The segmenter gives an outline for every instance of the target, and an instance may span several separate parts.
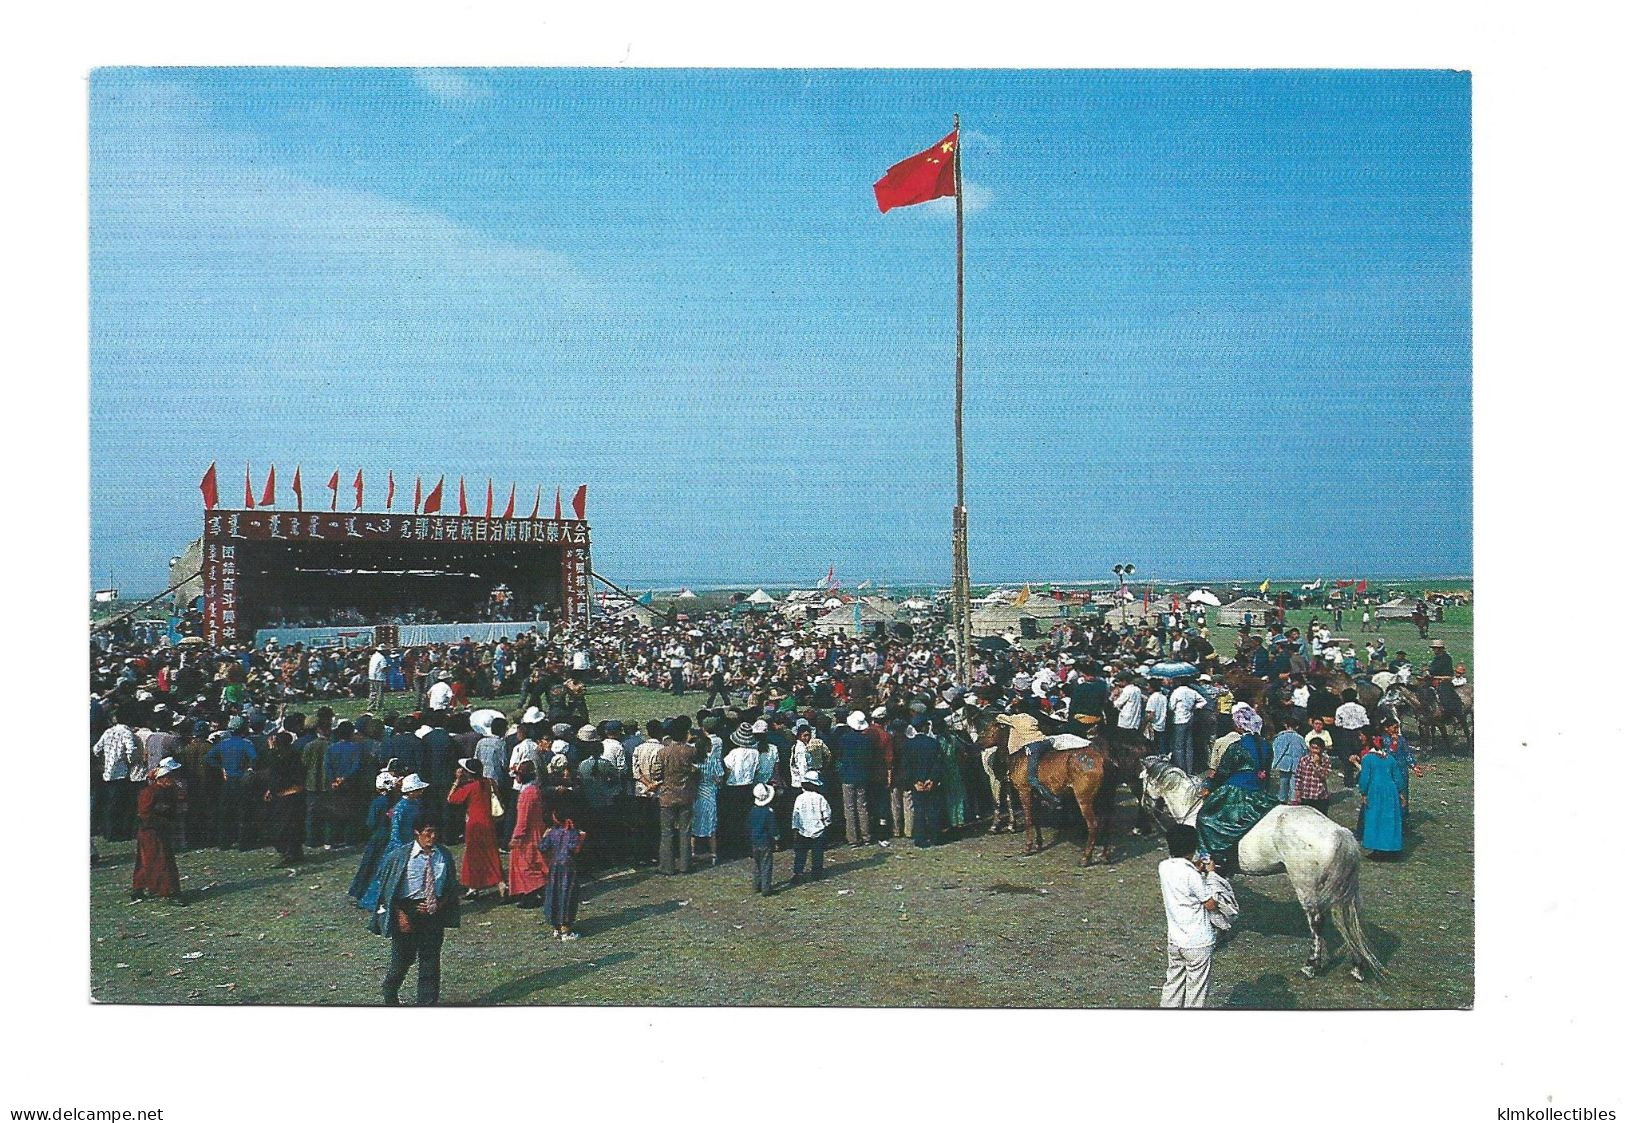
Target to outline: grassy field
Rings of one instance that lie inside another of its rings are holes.
[[[1022,1006],[1154,1006],[1164,964],[1164,926],[1156,875],[1161,840],[1120,835],[1112,863],[1080,870],[1077,827],[1068,822],[1059,841],[1037,857],[1022,857],[1020,837],[978,835],[925,852],[903,845],[832,851],[827,878],[762,901],[749,893],[749,862],[736,861],[667,879],[642,868],[606,870],[585,889],[577,944],[549,941],[539,915],[485,902],[465,910],[463,927],[447,937],[443,1000],[463,1004]],[[274,853],[201,851],[180,855],[190,906],[127,902],[132,844],[101,846],[102,863],[90,872],[92,997],[103,1002],[206,1004],[369,1004],[377,1001],[389,949],[345,896],[358,853],[319,851],[294,873],[273,868]],[[1284,876],[1238,880],[1243,919],[1215,960],[1214,1002],[1246,1008],[1457,1008],[1472,1005],[1474,960],[1472,763],[1466,754],[1430,757],[1434,772],[1413,782],[1413,811],[1404,860],[1362,867],[1366,931],[1390,972],[1382,982],[1354,983],[1339,955],[1331,973],[1306,981],[1296,971],[1308,952],[1307,928]],[[589,688],[592,719],[638,720],[694,711],[705,696],[691,692],[682,699],[625,686]],[[1471,666],[1471,609],[1452,609],[1433,632]],[[1386,629],[1390,650],[1426,651],[1409,626]],[[1352,827],[1356,807],[1352,793],[1334,792],[1333,818]],[[1230,629],[1215,629],[1215,644],[1228,651]],[[789,854],[778,857],[778,878],[788,878]],[[357,701],[334,708],[347,716],[365,707]],[[1311,613],[1287,614],[1301,628]]]
[[[1111,864],[1079,869],[1077,834],[1070,828],[1038,857],[1021,857],[1019,837],[986,834],[923,852],[906,845],[831,851],[827,878],[762,900],[748,893],[748,860],[667,879],[645,869],[608,871],[585,890],[576,945],[548,941],[539,914],[483,902],[465,910],[463,927],[447,937],[443,999],[464,1004],[1103,1006],[1154,1006],[1163,967],[1163,922],[1155,868],[1163,853],[1152,839],[1129,836]],[[192,904],[128,903],[131,845],[103,845],[103,863],[91,871],[91,989],[97,1002],[361,1004],[375,1003],[389,950],[345,896],[357,852],[320,853],[295,873],[272,868],[273,852],[198,851],[179,857]],[[1453,756],[1416,782],[1409,851],[1401,862],[1363,865],[1366,932],[1390,970],[1384,982],[1353,983],[1342,966],[1313,981],[1296,973],[1308,950],[1307,929],[1284,876],[1239,880],[1243,919],[1216,959],[1214,1002],[1234,1007],[1466,1007],[1473,1001],[1471,760]],[[1338,791],[1332,815],[1351,825],[1354,798]],[[777,875],[787,878],[789,855],[779,856]]]

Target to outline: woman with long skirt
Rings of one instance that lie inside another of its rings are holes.
[[[379,874],[390,855],[399,849],[411,846],[415,840],[415,827],[422,816],[421,795],[430,786],[414,772],[401,781],[401,799],[394,805],[390,818],[390,829],[384,853],[379,863]],[[375,875],[360,903],[362,908],[370,913],[377,908],[381,887],[379,876]]]
[[[447,804],[465,808],[465,832],[461,876],[465,889],[464,900],[475,900],[482,890],[500,887],[503,882],[503,871],[492,812],[494,786],[490,780],[483,778],[483,763],[474,757],[460,759],[453,787],[447,798]]]
[[[716,719],[707,717],[702,724],[702,732],[697,740],[706,750],[706,755],[698,761],[699,781],[693,806],[690,834],[696,842],[705,841],[713,867],[719,863],[717,843],[718,827],[718,788],[727,773],[722,761],[721,740],[709,730],[716,725]]]
[[[397,789],[399,780],[386,768],[378,773],[375,782],[376,794],[369,808],[367,816],[368,838],[364,846],[358,868],[347,893],[359,906],[377,875],[390,840],[392,811],[399,799]]]
[[[543,903],[548,921],[553,927],[553,937],[565,941],[573,941],[579,938],[572,930],[576,918],[580,890],[576,859],[587,836],[575,826],[572,819],[563,818],[556,810],[551,817],[553,825],[544,835],[539,846],[549,865]]]
[[[285,729],[272,734],[267,784],[263,800],[267,805],[267,820],[272,842],[279,855],[278,866],[293,866],[302,862],[305,833],[306,768],[302,755],[293,748],[293,734]]]
[[[509,892],[520,908],[535,908],[541,905],[540,896],[546,885],[548,874],[548,861],[540,846],[548,825],[548,814],[541,791],[536,783],[536,766],[529,760],[524,760],[515,771],[515,779],[521,785],[516,805],[514,830],[509,849]]]
[[[1385,738],[1372,738],[1368,750],[1359,760],[1358,786],[1361,793],[1360,842],[1373,858],[1381,858],[1397,855],[1403,851],[1403,817],[1406,799],[1401,792],[1399,766],[1391,754]]]
[[[137,796],[135,841],[136,848],[131,900],[137,900],[147,895],[171,900],[175,904],[184,905],[173,845],[180,795],[173,776],[182,766],[173,758],[164,758],[153,771],[147,784],[142,787]]]

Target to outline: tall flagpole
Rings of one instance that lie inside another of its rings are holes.
[[[954,114],[954,176],[956,219],[956,318],[957,322],[955,424],[956,456],[956,504],[953,517],[953,578],[959,650],[956,668],[959,684],[969,686],[971,649],[970,589],[963,433],[964,365],[964,219],[960,127],[959,114]]]

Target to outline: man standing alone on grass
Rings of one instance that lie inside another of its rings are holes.
[[[369,659],[368,668],[369,694],[369,711],[381,714],[388,685],[389,663],[387,648],[381,645],[373,651]]]
[[[1159,1005],[1164,1008],[1198,1008],[1206,1006],[1210,985],[1211,961],[1217,933],[1209,915],[1217,908],[1216,889],[1211,880],[1211,860],[1204,860],[1200,865],[1193,859],[1197,849],[1196,828],[1176,823],[1168,828],[1169,857],[1159,864],[1158,871],[1167,925],[1167,971]]]
[[[438,1005],[440,986],[440,962],[445,929],[460,926],[460,900],[462,891],[450,852],[437,843],[438,831],[432,818],[415,825],[413,846],[397,848],[386,860],[380,875],[378,905],[369,923],[373,933],[391,938],[391,962],[383,983],[384,1005],[399,1005],[399,991],[409,969],[415,961],[418,967],[417,1005]]]

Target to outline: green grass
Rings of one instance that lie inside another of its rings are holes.
[[[1366,634],[1360,631],[1360,615],[1358,610],[1345,610],[1342,631],[1333,634],[1355,640],[1360,646],[1362,661],[1364,642],[1378,635],[1384,637],[1390,657],[1405,650],[1415,668],[1424,670],[1431,655],[1429,643],[1433,639],[1441,639],[1456,662],[1466,664],[1470,674],[1473,668],[1473,605],[1461,607],[1446,607],[1444,623],[1430,623],[1428,639],[1420,639],[1415,627],[1407,620],[1373,621],[1374,631]],[[1210,610],[1209,626],[1211,641],[1222,658],[1229,658],[1234,649],[1235,628],[1217,624],[1217,610]],[[1331,627],[1331,615],[1324,609],[1291,609],[1285,613],[1286,625],[1306,631],[1311,618],[1317,618]]]
[[[1120,836],[1124,850],[1112,863],[1079,870],[1077,835],[1070,827],[1043,855],[1021,858],[1019,836],[980,836],[924,852],[905,846],[831,851],[828,878],[762,901],[748,893],[749,862],[735,861],[673,879],[622,870],[585,888],[576,945],[548,941],[539,914],[484,903],[465,910],[463,926],[446,939],[443,999],[476,1004],[736,1004],[1140,1007],[1154,1005],[1163,970],[1164,928],[1155,868],[1163,853],[1152,840]],[[294,874],[272,868],[273,852],[198,851],[179,856],[185,886],[197,899],[185,909],[158,902],[127,903],[131,845],[103,845],[103,864],[91,871],[91,986],[98,1002],[364,1004],[376,1002],[389,944],[365,931],[363,914],[344,897],[357,852],[320,853]],[[1314,981],[1298,976],[1309,946],[1306,927],[1284,876],[1238,880],[1243,915],[1237,933],[1216,958],[1214,1003],[1242,1007],[1465,1007],[1473,1002],[1471,763],[1447,757],[1436,772],[1413,782],[1411,849],[1401,863],[1364,863],[1365,930],[1390,971],[1384,982],[1354,983],[1342,965]],[[1354,799],[1337,791],[1332,816],[1351,825]],[[777,875],[788,877],[788,855],[779,856]]]

